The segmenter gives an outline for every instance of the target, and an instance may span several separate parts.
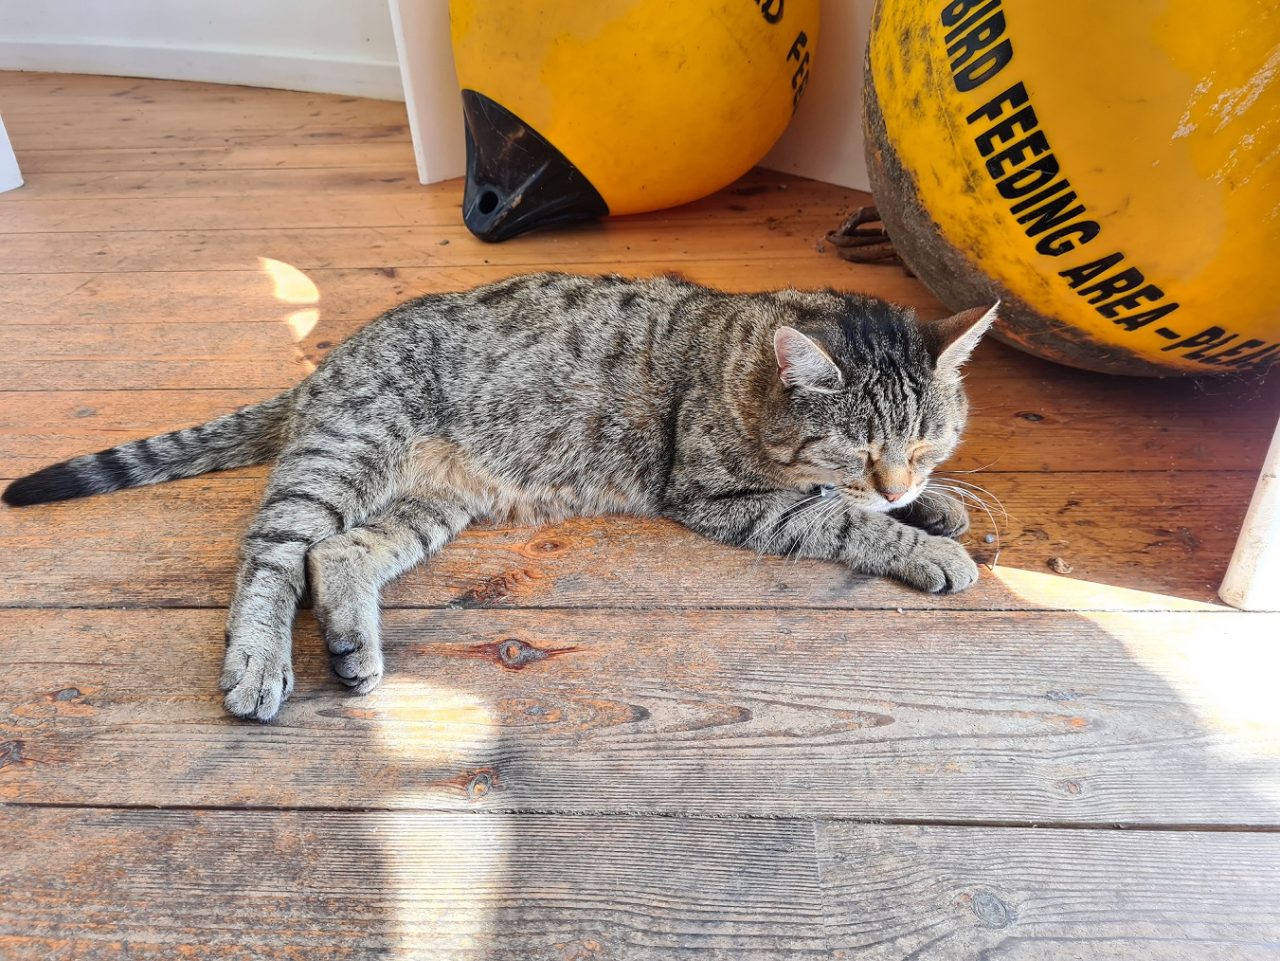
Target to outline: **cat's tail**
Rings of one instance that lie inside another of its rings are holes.
[[[23,506],[99,494],[263,462],[276,456],[284,443],[288,418],[293,405],[293,390],[195,427],[130,442],[110,449],[60,462],[13,481],[4,491],[0,499],[11,506]]]

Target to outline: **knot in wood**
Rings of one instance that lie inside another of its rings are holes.
[[[531,663],[547,658],[547,653],[517,638],[508,638],[498,644],[497,652],[500,660],[503,665],[514,668],[521,668]]]
[[[483,769],[473,775],[466,788],[469,800],[478,800],[488,795],[493,789],[495,785],[495,778],[492,771]]]
[[[972,895],[971,906],[973,911],[983,924],[991,928],[1005,928],[1012,922],[1012,914],[1003,901],[994,893],[982,891]]]

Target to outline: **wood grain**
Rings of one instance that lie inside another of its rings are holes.
[[[43,804],[307,806],[904,819],[1086,824],[1273,824],[1279,734],[1267,676],[1245,677],[1273,653],[1280,617],[1229,612],[1116,614],[911,612],[390,611],[385,617],[387,680],[366,698],[351,698],[330,678],[311,619],[300,619],[295,646],[297,690],[275,723],[261,727],[225,716],[215,685],[222,653],[223,611],[1,611],[0,726],[0,799]]]
[[[26,346],[21,355],[0,364],[11,390],[0,392],[0,477],[13,477],[65,457],[214,418],[239,405],[259,401],[299,381],[356,322],[322,322],[295,344],[293,330],[284,324],[229,325],[224,337],[215,325],[195,326],[188,338],[182,324],[159,326],[109,323],[93,327],[96,337],[75,326],[31,328],[10,338]],[[1212,385],[1213,394],[1196,384],[1179,380],[1150,384],[1135,380],[1108,380],[1082,372],[1051,375],[1025,363],[1009,349],[991,343],[974,359],[967,384],[973,410],[965,442],[946,467],[955,470],[1130,472],[1179,470],[1258,471],[1270,436],[1266,418],[1280,381]],[[1105,485],[1082,492],[1087,500],[1107,500]],[[1014,363],[1019,373],[1002,373]]]
[[[981,514],[966,542],[981,561],[997,565],[966,593],[943,597],[920,593],[887,580],[856,576],[838,565],[761,556],[711,542],[669,522],[635,518],[582,518],[543,528],[473,527],[432,562],[389,588],[388,606],[433,607],[455,605],[654,608],[659,607],[1018,609],[1076,607],[1167,609],[1215,601],[1214,589],[1224,569],[1255,478],[1247,472],[1159,475],[1157,484],[1141,474],[987,473],[983,485],[1004,503],[1009,519],[996,515],[1000,540],[987,545],[990,521]],[[26,509],[0,511],[0,581],[7,585],[3,606],[220,606],[227,603],[240,539],[261,496],[264,472],[260,468]],[[1045,578],[1065,588],[1018,593],[1002,580],[1004,568],[1049,574],[1048,561],[1060,556],[1073,566],[1073,579]],[[1068,589],[1076,581],[1104,585],[1099,589],[1073,597]],[[1106,496],[1089,496],[1101,484]]]
[[[0,880],[7,894],[0,925],[0,954],[10,961],[95,957],[237,959],[439,959],[443,961],[668,961],[673,958],[818,958],[827,956],[821,897],[814,865],[812,825],[789,822],[691,822],[663,818],[509,817],[411,813],[0,811]]]
[[[1273,835],[1138,832],[1132,833],[882,826],[828,823],[818,826],[824,892],[829,913],[826,923],[836,958],[863,961],[949,961],[981,958],[1038,961],[1080,958],[1092,961],[1261,961],[1275,958],[1280,929],[1280,837]]]
[[[941,600],[821,564],[785,564],[717,546],[669,524],[625,518],[584,519],[545,529],[478,528],[387,592],[388,679],[374,694],[353,700],[331,681],[309,613],[296,628],[297,692],[276,723],[257,727],[225,716],[215,686],[237,541],[263,488],[260,468],[0,516],[0,956],[7,958],[439,958],[492,961],[791,958],[1196,961],[1273,958],[1280,933],[1274,617],[1225,611],[1213,597],[1280,403],[1280,379],[1146,382],[1065,370],[988,342],[969,367],[973,429],[952,465],[999,497],[1009,512],[993,545],[981,519],[968,543],[992,565],[972,592]],[[0,198],[0,478],[56,459],[204,420],[297,382],[336,343],[396,301],[543,268],[650,274],[672,269],[728,290],[826,286],[877,293],[937,318],[946,310],[899,268],[856,267],[837,259],[821,239],[864,195],[761,170],[689,207],[484,246],[459,226],[460,182],[418,187],[403,104],[165,81],[0,72],[2,109],[28,184]]]

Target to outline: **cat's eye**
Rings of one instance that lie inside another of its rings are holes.
[[[929,443],[921,443],[914,446],[909,453],[909,460],[912,465],[919,465],[935,463],[937,459],[935,450]]]

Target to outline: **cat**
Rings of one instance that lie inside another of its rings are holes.
[[[292,691],[291,624],[308,586],[336,676],[356,694],[374,689],[385,669],[379,638],[379,592],[388,581],[434,555],[474,520],[488,518],[538,524],[573,516],[621,512],[670,518],[710,538],[763,553],[835,560],[860,573],[889,576],[930,593],[964,590],[979,576],[972,558],[954,539],[969,525],[963,505],[926,485],[933,468],[955,450],[968,415],[960,370],[998,310],[973,309],[932,323],[884,300],[827,290],[729,294],[672,275],[649,279],[534,272],[463,292],[425,295],[393,308],[333,350],[305,381],[277,396],[206,423],[52,465],[10,484],[2,499],[15,507],[83,496],[275,460],[260,509],[246,534],[228,621],[221,687],[230,713],[264,721],[273,717]]]

